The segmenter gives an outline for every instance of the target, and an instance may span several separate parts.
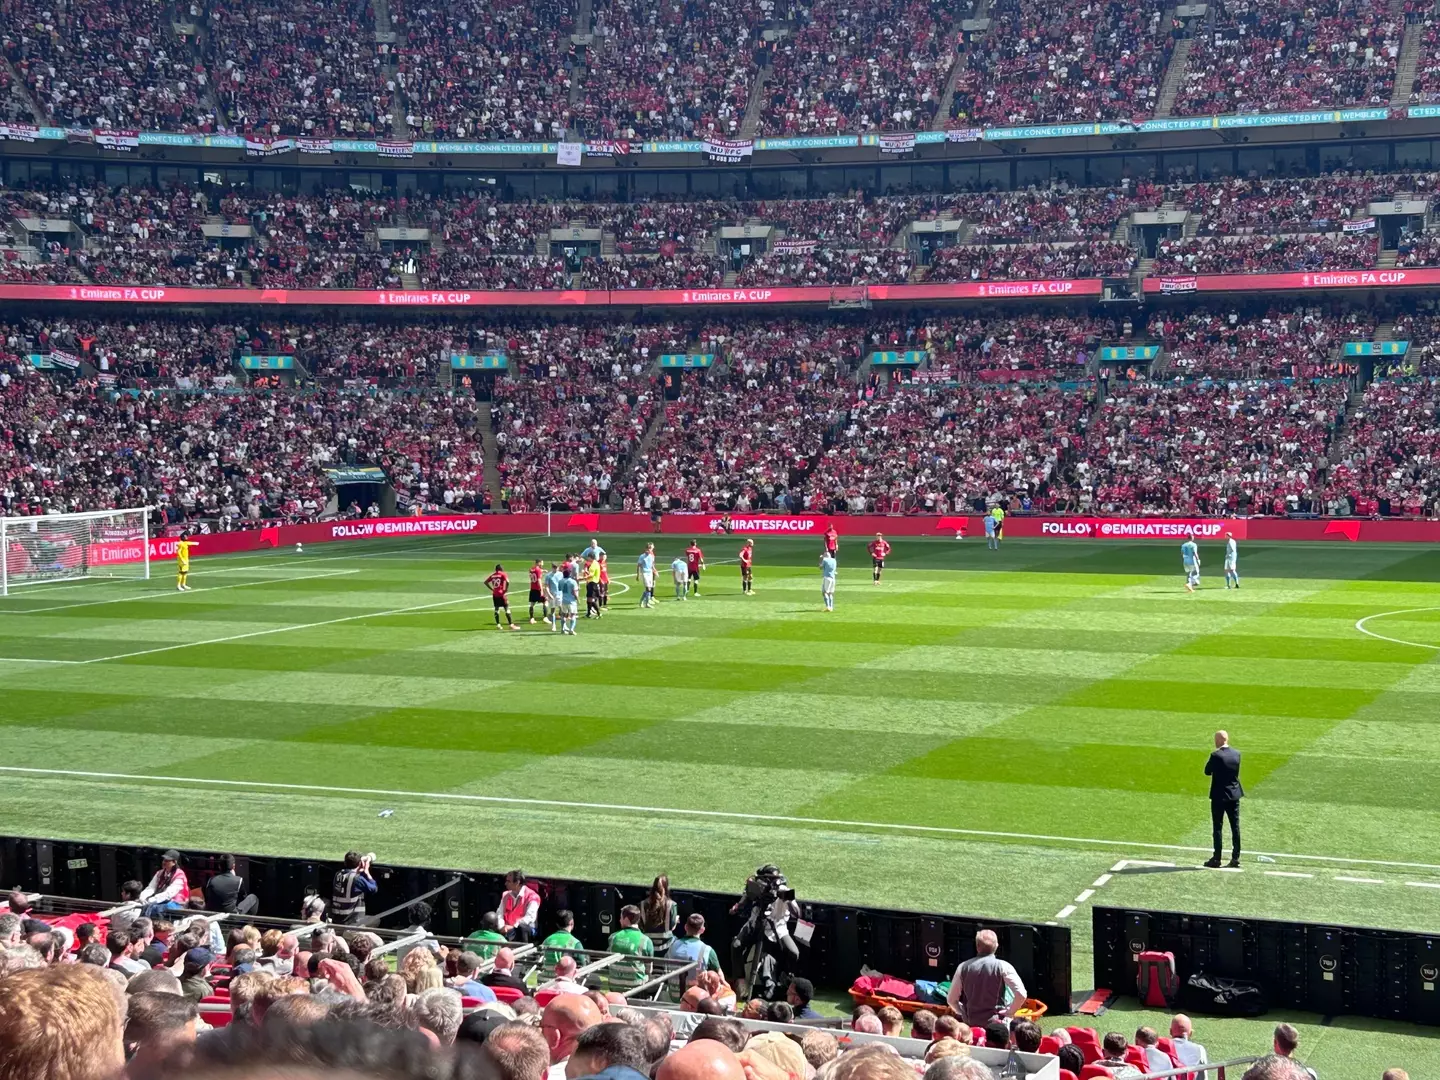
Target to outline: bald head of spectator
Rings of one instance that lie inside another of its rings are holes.
[[[745,1080],[744,1069],[738,1056],[724,1044],[711,1040],[691,1041],[666,1058],[655,1072],[655,1080]]]
[[[551,1063],[551,1055],[544,1036],[530,1025],[520,1022],[509,1022],[496,1027],[487,1034],[483,1046],[483,1053],[498,1066],[501,1080],[544,1080]]]
[[[704,989],[696,985],[688,988],[682,996],[680,1004],[681,1011],[692,1012],[699,1011],[699,1003],[708,999],[709,995]]]
[[[881,1020],[874,1013],[857,1017],[852,1023],[853,1030],[860,1033],[875,1035],[880,1035],[884,1034]]]
[[[7,1074],[17,1077],[43,1077],[47,1080],[111,1080],[124,1066],[121,997],[99,970],[87,965],[64,965],[47,968],[19,971],[0,979],[0,1058]]]
[[[1383,1073],[1381,1080],[1410,1080],[1409,1075],[1404,1069],[1396,1068],[1390,1068]]]
[[[602,1017],[598,1008],[588,997],[574,994],[559,994],[544,1007],[539,1027],[550,1051],[551,1063],[558,1063],[567,1059],[573,1051],[578,1035],[601,1021]]]

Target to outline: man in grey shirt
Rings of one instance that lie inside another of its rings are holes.
[[[1025,986],[1012,964],[997,957],[998,939],[993,931],[986,929],[976,934],[976,956],[960,964],[953,976],[946,1004],[966,1023],[973,1026],[982,1026],[993,1020],[1012,1016],[1023,1004],[1027,996]],[[1008,1006],[1005,999],[1006,987],[1012,992]]]

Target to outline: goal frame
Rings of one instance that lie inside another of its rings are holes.
[[[31,584],[52,584],[57,582],[104,576],[90,573],[88,561],[77,573],[28,581],[13,581],[9,569],[9,538],[21,529],[40,523],[80,523],[103,520],[121,515],[138,515],[141,524],[142,572],[139,580],[149,580],[151,576],[149,517],[152,506],[114,508],[109,510],[61,514],[34,515],[21,517],[0,517],[0,597],[8,596],[12,590]]]

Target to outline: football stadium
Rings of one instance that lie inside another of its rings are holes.
[[[0,9],[0,1045],[0,1080],[1134,1080],[1406,1080],[1440,1074],[1440,323],[1440,12],[1430,0],[1214,0],[1191,4],[990,0],[724,4],[711,0],[192,1],[14,0]]]

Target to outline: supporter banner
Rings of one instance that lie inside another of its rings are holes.
[[[1360,356],[1407,355],[1410,342],[1406,341],[1382,341],[1380,342],[1348,342],[1344,344],[1343,351],[1345,356]]]
[[[393,141],[376,141],[376,152],[383,157],[399,158],[404,159],[413,158],[415,153],[415,146],[413,142]]]
[[[768,246],[771,251],[778,254],[808,254],[816,251],[819,241],[812,239],[791,238],[787,237],[775,241]]]
[[[79,357],[68,352],[52,348],[49,358],[53,366],[73,371],[80,367],[81,361]]]
[[[1387,288],[1407,286],[1440,286],[1440,268],[1411,268],[1384,270],[1355,270],[1215,275],[1200,275],[1194,279],[1194,288],[1188,291],[1215,292],[1229,292],[1366,288]],[[1173,291],[1162,288],[1164,282],[1178,279],[1146,278],[1143,287],[1146,294]]]
[[[1363,218],[1347,220],[1342,223],[1342,231],[1348,233],[1370,231],[1376,229],[1377,225],[1376,219],[1372,216]]]
[[[67,128],[65,131],[66,142],[70,144],[89,144],[93,145],[95,141],[95,134],[93,129],[83,128]]]
[[[627,140],[595,140],[584,143],[584,155],[594,157],[605,157],[628,156],[631,152],[631,142]]]
[[[323,139],[299,138],[295,140],[296,146],[301,154],[328,154],[332,152],[332,140]]]
[[[35,142],[39,136],[39,130],[35,125],[15,124],[0,125],[0,131],[5,139],[23,142]]]
[[[265,140],[246,139],[246,150],[247,156],[256,157],[267,157],[290,152],[296,148],[296,140],[288,138]]]
[[[383,469],[373,466],[352,466],[350,467],[328,468],[324,470],[326,477],[331,483],[336,485],[360,483],[386,483],[388,479]]]
[[[739,163],[751,157],[754,150],[754,139],[731,139],[709,138],[703,141],[703,152],[712,162]]]
[[[111,387],[115,386],[117,382],[117,375],[107,372],[102,372],[97,374],[97,380],[100,385]]]
[[[1199,287],[1196,277],[1167,277],[1160,279],[1160,286],[1158,291],[1163,294],[1174,294],[1194,292]]]
[[[982,138],[982,128],[963,128],[961,129],[947,129],[945,133],[945,141],[953,143],[964,143],[978,141]]]
[[[916,145],[916,133],[883,133],[878,136],[878,146],[882,154],[905,154],[914,152]]]
[[[140,131],[132,130],[95,129],[95,143],[102,148],[122,152],[129,152],[139,148],[140,143]]]
[[[556,158],[557,164],[563,166],[577,166],[581,165],[584,148],[583,144],[578,142],[560,142],[557,147]]]

